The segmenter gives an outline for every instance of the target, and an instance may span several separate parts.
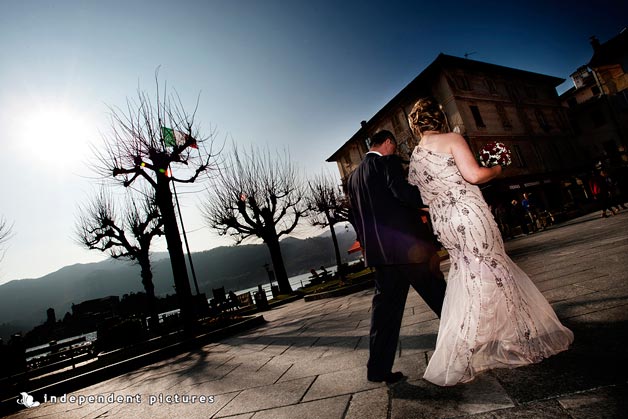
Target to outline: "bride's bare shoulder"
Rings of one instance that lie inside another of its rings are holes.
[[[455,148],[466,144],[464,137],[457,133],[449,132],[451,133],[446,133],[438,134],[434,140],[439,143],[439,148],[446,149],[450,152]]]
[[[420,143],[420,145],[432,151],[438,152],[442,152],[451,153],[452,148],[456,146],[460,141],[465,142],[464,138],[459,134],[455,133],[441,133],[437,134],[432,134],[423,139]]]
[[[460,134],[452,132],[447,133],[439,134],[441,135],[443,140],[452,141],[460,141],[460,140],[464,141],[464,136],[463,138]]]

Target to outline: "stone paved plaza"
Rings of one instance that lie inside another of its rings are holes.
[[[412,290],[408,298],[395,368],[408,376],[408,380],[391,386],[367,382],[366,375],[371,289],[347,296],[308,302],[300,300],[263,313],[267,322],[262,326],[186,353],[74,392],[74,396],[103,396],[104,400],[81,403],[43,403],[37,407],[20,411],[9,418],[183,418],[294,419],[327,418],[333,419],[486,418],[605,418],[628,417],[628,359],[628,212],[603,220],[597,212],[529,236],[521,236],[506,243],[508,253],[530,276],[553,306],[562,322],[575,332],[575,341],[571,349],[539,364],[516,369],[495,370],[482,374],[474,382],[442,389],[421,378],[436,341],[438,319]],[[125,403],[109,402],[112,396],[126,398]],[[213,403],[199,402],[199,396],[209,396]],[[441,268],[448,270],[448,261]]]

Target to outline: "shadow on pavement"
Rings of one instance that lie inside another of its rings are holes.
[[[609,385],[625,383],[628,375],[628,365],[626,361],[628,338],[628,323],[624,321],[614,323],[602,322],[581,323],[567,320],[562,323],[574,332],[575,339],[570,349],[543,361],[541,363],[515,369],[500,369],[491,371],[512,398],[520,403],[529,402]]]

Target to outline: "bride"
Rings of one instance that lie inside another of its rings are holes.
[[[451,264],[435,350],[423,375],[426,380],[444,387],[470,381],[481,371],[501,367],[516,367],[536,362],[567,349],[573,341],[573,333],[561,324],[550,305],[528,277],[506,254],[499,229],[477,185],[489,181],[502,173],[502,166],[480,167],[463,137],[455,133],[441,133],[446,118],[433,98],[423,98],[416,103],[409,116],[410,128],[422,139],[413,152],[410,163],[409,182],[418,186],[424,201],[429,206],[431,220],[436,234],[449,253]]]

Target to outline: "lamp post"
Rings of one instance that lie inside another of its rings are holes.
[[[273,281],[275,280],[275,276],[273,270],[270,269],[270,265],[266,262],[263,266],[265,269],[267,273],[269,281],[271,293],[272,297],[275,298],[277,293],[273,286]]]
[[[269,283],[272,289],[274,278],[274,272],[270,269],[270,265],[267,263],[266,262],[263,266],[265,269],[267,273],[269,279]]]

